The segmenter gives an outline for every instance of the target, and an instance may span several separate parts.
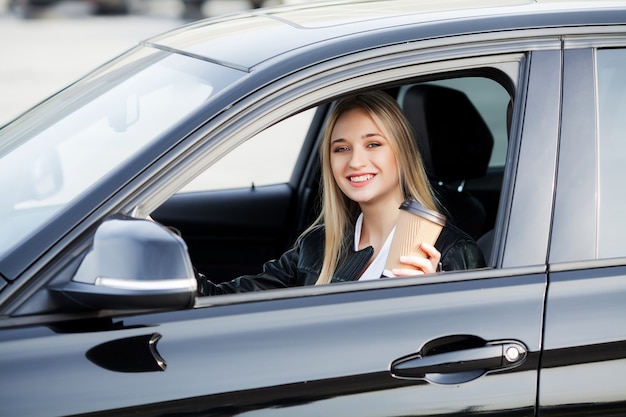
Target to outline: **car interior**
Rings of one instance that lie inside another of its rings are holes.
[[[514,88],[506,76],[495,74],[491,71],[449,75],[445,78],[422,80],[401,85],[385,86],[384,90],[396,98],[415,131],[418,147],[422,155],[433,190],[447,219],[477,240],[490,266],[491,250],[504,173]],[[216,283],[243,275],[259,273],[264,262],[280,256],[315,219],[319,212],[319,181],[320,171],[317,148],[325,119],[333,103],[324,103],[319,105],[301,133],[301,145],[290,177],[283,182],[263,185],[254,182],[245,186],[177,193],[151,215],[155,220],[179,230],[186,242],[194,266]],[[261,169],[270,169],[281,162],[280,150],[275,153],[276,159],[264,161]]]
[[[485,208],[479,199],[465,189],[465,182],[470,179],[483,177],[486,173],[493,146],[493,137],[482,117],[463,92],[445,87],[425,84],[410,86],[403,95],[401,105],[416,134],[416,140],[434,191],[448,219],[475,239],[481,237],[487,218]],[[449,114],[458,115],[458,123],[450,123]]]

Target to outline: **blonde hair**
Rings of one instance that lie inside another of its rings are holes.
[[[387,139],[396,158],[398,166],[401,190],[405,199],[412,198],[417,200],[426,207],[432,210],[438,210],[425,171],[421,156],[418,150],[411,127],[404,114],[394,99],[386,93],[376,91],[357,94],[341,99],[332,110],[326,123],[320,150],[322,173],[322,210],[316,221],[305,233],[320,224],[325,226],[325,243],[323,264],[316,285],[330,283],[340,261],[349,250],[352,242],[352,236],[346,232],[355,222],[360,210],[358,204],[346,197],[335,182],[330,166],[331,141],[331,133],[339,117],[348,110],[359,109],[366,111]]]

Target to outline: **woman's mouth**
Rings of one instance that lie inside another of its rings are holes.
[[[352,176],[348,177],[349,181],[355,183],[363,183],[368,181],[374,177],[374,175],[372,174],[362,174],[364,175],[360,175]]]

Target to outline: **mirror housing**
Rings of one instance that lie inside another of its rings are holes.
[[[92,309],[184,308],[193,305],[196,296],[197,284],[193,267],[185,243],[182,238],[164,226],[149,220],[141,220],[130,218],[113,218],[103,222],[96,231],[91,248],[85,256],[71,281],[54,290],[84,307]]]

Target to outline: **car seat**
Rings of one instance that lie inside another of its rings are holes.
[[[459,90],[431,84],[420,84],[409,87],[398,100],[414,130],[419,150],[423,159],[426,171],[442,210],[451,222],[477,240],[484,233],[487,219],[486,211],[482,203],[464,188],[466,181],[486,175],[494,141],[491,132],[480,114],[465,94]]]

